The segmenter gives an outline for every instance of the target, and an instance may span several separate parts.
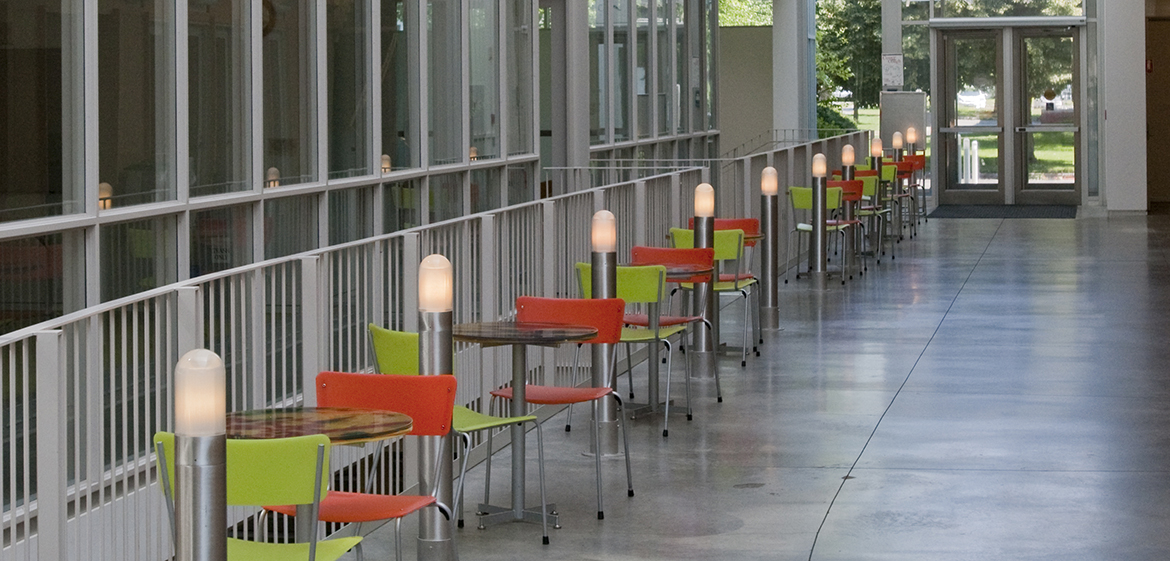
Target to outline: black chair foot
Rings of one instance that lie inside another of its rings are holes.
[[[463,527],[464,529],[465,525],[464,519],[458,519],[457,523],[457,527],[462,529]]]
[[[668,430],[664,429],[662,435],[664,437],[668,437]]]
[[[746,367],[746,360],[742,361],[741,362],[741,367]]]
[[[724,402],[723,401],[723,399],[721,396],[717,398],[717,402],[720,403]]]
[[[629,395],[629,399],[634,399],[635,397],[634,393],[631,392]]]
[[[567,424],[565,427],[565,432],[571,432],[571,426]]]
[[[629,489],[628,492],[628,497],[632,497],[635,495],[633,489]]]
[[[785,279],[784,284],[788,284],[788,279]]]
[[[688,413],[686,417],[687,421],[692,421],[693,419],[693,415]]]
[[[604,518],[604,512],[602,511],[598,511],[597,516],[598,520],[603,520]]]
[[[549,537],[547,536],[543,536],[543,545],[549,545],[550,543]]]

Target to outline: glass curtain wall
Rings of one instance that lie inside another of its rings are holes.
[[[411,75],[410,60],[417,60],[416,4],[405,0],[381,0],[381,60],[379,71],[382,89],[381,111],[382,145],[380,168],[383,174],[396,170],[415,168],[419,166],[417,145],[416,120],[411,117],[417,114],[418,101],[413,96],[412,83],[417,83],[417,78]]]
[[[42,0],[0,1],[0,27],[5,31],[0,43],[0,223],[84,212],[83,195],[79,182],[83,156],[84,123],[77,108],[82,97],[80,73],[80,1]]]
[[[175,282],[176,278],[174,216],[153,218],[104,226],[101,230],[101,300],[105,302]]]
[[[613,141],[618,142],[631,140],[631,109],[630,105],[631,79],[630,73],[631,42],[630,9],[629,0],[610,0],[613,44],[612,54],[614,68],[613,77],[614,81],[612,90],[613,122]]]
[[[470,0],[469,40],[470,46],[470,124],[471,144],[468,154],[471,160],[494,159],[500,157],[500,95],[499,80],[501,69],[499,55],[499,18],[501,5],[498,0]]]
[[[655,21],[657,69],[655,96],[658,122],[657,131],[659,135],[668,135],[672,129],[674,118],[673,103],[671,103],[673,87],[671,76],[672,67],[671,58],[673,52],[672,43],[673,38],[669,26],[671,10],[671,0],[656,0],[654,21]]]
[[[507,151],[509,155],[535,154],[533,139],[533,109],[534,105],[533,74],[533,12],[531,0],[510,0],[505,4],[506,32],[506,59],[505,78],[507,102],[506,120],[507,124]]]
[[[635,11],[634,16],[636,35],[635,76],[634,75],[635,87],[636,111],[638,124],[637,131],[637,138],[648,138],[653,131],[651,106],[652,100],[650,65],[651,57],[650,23],[651,17],[650,0],[634,0]]]
[[[605,144],[610,142],[609,127],[610,122],[608,89],[609,83],[609,58],[608,53],[611,42],[607,27],[610,12],[608,0],[590,0],[589,15],[590,28],[589,33],[591,90],[590,88],[591,144]]]
[[[251,186],[252,160],[251,132],[252,112],[250,103],[252,68],[250,38],[250,3],[245,0],[213,0],[209,2],[191,2],[188,9],[189,159],[189,194],[194,197],[250,190]]]
[[[328,0],[327,5],[327,31],[329,143],[328,165],[330,180],[371,174],[370,152],[372,125],[369,117],[370,95],[368,84],[369,69],[368,54],[370,8],[367,0]]]
[[[174,2],[161,1],[120,0],[98,0],[98,121],[99,195],[102,208],[114,208],[175,199],[175,71]]]
[[[464,140],[462,29],[462,0],[427,0],[428,46],[428,85],[430,157],[428,162],[432,165],[452,164],[465,161],[469,152]]]
[[[315,3],[311,0],[266,0],[262,3],[264,132],[263,162],[265,187],[272,187],[317,181],[318,172],[317,135],[316,62]]]
[[[676,80],[674,90],[674,106],[678,115],[676,132],[682,134],[689,130],[688,126],[690,113],[686,108],[689,104],[690,81],[689,72],[691,60],[688,49],[689,42],[687,20],[686,0],[674,0],[674,37],[676,64]]]

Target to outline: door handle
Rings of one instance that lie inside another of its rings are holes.
[[[1016,127],[1014,132],[1021,133],[1028,132],[1028,128],[1026,127]]]

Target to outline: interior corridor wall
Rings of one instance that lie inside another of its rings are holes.
[[[1104,202],[1109,211],[1145,211],[1147,206],[1146,117],[1146,102],[1144,66],[1145,54],[1145,0],[1109,0],[1099,2],[1100,26],[1102,30],[1100,92],[1102,115],[1102,128],[1100,145]]]
[[[773,119],[772,44],[772,27],[720,27],[720,39],[718,89],[722,93],[719,97],[720,139],[722,152],[727,153],[770,132]],[[783,105],[786,100],[776,99],[777,105]],[[757,146],[745,146],[750,150]]]

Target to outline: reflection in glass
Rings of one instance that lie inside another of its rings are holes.
[[[629,60],[631,44],[629,14],[629,0],[611,0],[611,8],[613,36],[614,84],[612,101],[614,109],[613,142],[619,142],[631,139],[630,122],[630,102],[629,97],[631,80]]]
[[[954,97],[951,101],[956,122],[951,126],[998,126],[998,112],[996,103],[997,81],[998,41],[994,36],[969,38],[954,38],[953,43]]]
[[[998,189],[1000,167],[999,162],[999,134],[949,134],[944,137],[951,143],[950,152],[957,155],[957,164],[949,168],[951,189]]]
[[[329,192],[329,245],[335,245],[370,237],[374,235],[373,223],[374,213],[372,188],[356,188]]]
[[[318,248],[318,231],[319,223],[317,209],[318,196],[313,195],[270,199],[264,202],[264,259],[273,259]]]
[[[276,178],[265,182],[269,186],[286,185],[317,181],[317,115],[315,58],[313,2],[309,0],[268,0],[263,3],[263,68],[264,132],[262,169]]]
[[[369,10],[366,0],[331,0],[327,5],[328,72],[329,152],[329,178],[334,179],[367,175],[372,171],[369,150],[372,134],[372,126],[369,116],[368,60]]]
[[[658,120],[657,129],[658,133],[664,135],[669,133],[674,116],[671,92],[673,88],[671,81],[671,67],[672,39],[668,26],[670,13],[670,0],[657,0],[655,21],[656,25],[657,63],[657,89],[656,93]]]
[[[1060,16],[1080,16],[1084,15],[1082,0],[1043,0],[1015,1],[1007,2],[1003,0],[937,0],[935,10],[935,17],[997,17]]]
[[[492,159],[500,156],[500,131],[499,64],[498,39],[500,6],[498,0],[471,0],[470,7],[470,106],[471,146],[475,148],[473,159]]]
[[[396,231],[415,227],[421,225],[421,188],[418,180],[407,181],[385,184],[384,203],[384,217],[385,233],[391,233]]]
[[[652,131],[651,99],[650,82],[654,77],[650,75],[650,0],[635,0],[636,41],[636,55],[635,80],[638,125],[637,134],[638,138],[649,137]]]
[[[150,219],[102,226],[100,244],[101,300],[105,302],[175,282],[176,271],[174,217],[160,217]]]
[[[0,335],[54,318],[77,308],[77,301],[66,302],[66,275],[79,276],[84,274],[84,270],[67,272],[64,267],[66,251],[63,242],[64,235],[60,233],[42,236],[0,242]]]
[[[430,210],[429,223],[433,223],[463,216],[464,192],[463,174],[455,173],[429,177],[429,196]]]
[[[1024,135],[1025,142],[1027,178],[1031,189],[1043,188],[1049,183],[1050,188],[1071,188],[1075,182],[1076,174],[1076,132],[1039,132]]]
[[[250,3],[244,0],[214,0],[210,2],[193,2],[189,4],[189,91],[190,195],[194,197],[249,190],[251,176],[251,114],[250,95],[252,71],[249,26]]]
[[[534,187],[532,182],[534,177],[533,168],[532,164],[510,165],[507,169],[508,193],[507,205],[516,205],[534,200]]]
[[[64,108],[76,107],[82,93],[80,79],[75,77],[80,64],[79,10],[74,9],[72,1],[50,0],[25,0],[0,3],[0,29],[5,29],[0,50],[0,222],[83,212],[80,176],[83,153],[81,142],[84,137],[80,115]]]
[[[606,28],[606,24],[609,12],[607,0],[590,0],[589,14],[590,68],[591,83],[590,98],[590,113],[591,145],[609,143],[608,126],[609,128],[608,67],[607,47],[609,43]]]
[[[191,264],[190,274],[191,278],[252,263],[252,242],[251,207],[246,205],[191,212],[190,254]]]
[[[533,92],[532,69],[533,54],[532,49],[532,0],[510,0],[506,5],[507,28],[511,32],[506,34],[507,48],[506,75],[505,79],[508,108],[508,142],[507,151],[509,155],[529,154],[534,152],[533,143]]]
[[[469,148],[463,144],[462,53],[462,13],[460,0],[428,0],[429,58],[427,65],[429,72],[429,114],[430,164],[435,165],[449,164],[465,161],[469,153]]]
[[[505,206],[501,198],[501,172],[499,168],[479,169],[470,171],[470,182],[471,212],[476,213],[499,208]]]
[[[109,207],[119,207],[174,199],[175,122],[174,69],[174,4],[170,2],[143,2],[139,0],[98,0],[98,93],[99,181],[110,185]]]
[[[1072,37],[1055,37],[1028,37],[1024,39],[1025,52],[1024,69],[1027,98],[1030,102],[1028,123],[1035,124],[1076,125],[1073,84],[1074,56],[1075,44]]]
[[[381,0],[381,41],[382,57],[380,69],[382,84],[382,146],[380,166],[382,174],[394,170],[414,168],[419,166],[416,146],[417,138],[411,118],[412,108],[417,106],[417,102],[411,99],[413,89],[409,87],[408,55],[412,54],[415,46],[413,21],[416,4],[402,0]]]
[[[676,60],[676,83],[674,89],[673,105],[677,116],[677,133],[684,133],[688,131],[690,111],[686,109],[689,105],[690,79],[689,71],[691,58],[688,47],[688,39],[686,2],[682,0],[675,0],[674,9]]]

